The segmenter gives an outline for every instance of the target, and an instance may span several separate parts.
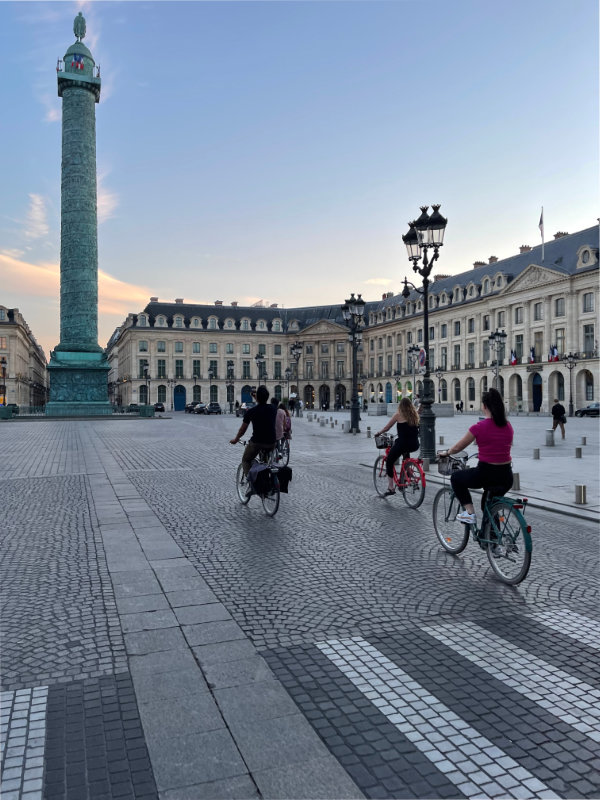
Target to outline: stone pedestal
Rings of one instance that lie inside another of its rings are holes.
[[[48,368],[50,375],[50,399],[46,406],[46,416],[103,416],[112,415],[113,409],[107,397],[108,372],[110,368],[105,355],[100,353],[53,351]]]

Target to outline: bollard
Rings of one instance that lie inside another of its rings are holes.
[[[325,418],[321,418],[320,421],[320,427],[325,427],[326,422]]]
[[[518,473],[513,473],[513,479],[512,490],[516,491],[520,491],[520,474]]]
[[[540,458],[540,449],[538,448],[534,448],[533,453],[533,459],[535,460],[539,460]]]
[[[586,444],[587,446],[587,438],[588,437],[585,436],[581,437],[581,445],[585,446]]]
[[[335,426],[339,425],[338,424],[338,420],[336,418],[335,422]]]
[[[554,438],[554,431],[551,429],[547,429],[546,432],[546,446],[553,446],[555,445]]]
[[[367,427],[367,438],[371,438],[371,427]]]
[[[334,429],[335,426],[333,422],[332,421],[330,425],[331,429]]]
[[[430,459],[428,458],[423,458],[422,461],[422,468],[424,472],[429,472],[430,466]]]
[[[442,445],[444,444],[444,436],[440,436],[439,439],[439,444]]]
[[[580,447],[576,447],[575,450],[575,458],[582,458],[582,448]]]
[[[587,504],[586,493],[586,485],[575,485],[575,504]]]

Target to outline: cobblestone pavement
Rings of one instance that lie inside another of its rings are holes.
[[[0,480],[2,527],[2,798],[277,798],[596,797],[600,795],[600,712],[597,521],[529,508],[535,548],[530,575],[518,588],[495,581],[485,553],[471,543],[458,558],[441,551],[431,528],[431,506],[438,479],[432,474],[423,506],[411,511],[398,496],[384,500],[375,495],[370,471],[376,452],[371,442],[304,419],[295,421],[292,454],[293,480],[275,518],[266,518],[256,497],[242,507],[235,496],[234,473],[242,451],[226,443],[240,425],[233,417],[197,417],[177,413],[172,419],[10,423],[0,426],[2,450],[10,475]],[[590,445],[597,449],[597,420],[580,421],[588,424]],[[542,435],[544,420],[528,424]]]

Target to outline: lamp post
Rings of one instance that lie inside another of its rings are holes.
[[[357,350],[362,340],[362,336],[361,329],[365,326],[364,315],[365,303],[360,294],[356,298],[353,292],[348,300],[347,299],[341,309],[344,320],[349,329],[349,339],[352,351],[352,384],[351,407],[351,416],[350,433],[359,433],[360,410],[358,400]]]
[[[499,360],[503,357],[504,349],[504,345],[507,335],[505,331],[497,329],[489,335],[488,339],[490,344],[490,348],[494,351],[495,355],[494,364],[494,375],[493,388],[498,389]]]
[[[233,406],[234,402],[233,398],[234,394],[234,378],[232,370],[228,370],[228,375],[226,383],[227,391],[227,397],[229,405],[229,411],[231,415],[233,412]]]
[[[439,249],[442,245],[447,221],[439,212],[440,205],[432,205],[432,215],[427,214],[428,205],[421,207],[421,214],[417,220],[409,224],[409,232],[402,237],[407,249],[409,259],[413,264],[413,270],[423,278],[423,288],[419,289],[413,285],[414,290],[423,295],[424,305],[424,340],[425,360],[424,387],[420,412],[421,444],[421,457],[436,461],[435,446],[435,415],[432,409],[434,398],[433,382],[429,370],[429,317],[428,300],[429,278],[434,263],[439,257]],[[405,277],[403,294],[405,298],[411,294]],[[422,267],[417,266],[422,258]],[[430,248],[433,252],[429,258]]]
[[[292,372],[291,368],[289,366],[285,368],[284,376],[287,383],[287,393],[288,403],[289,401],[289,390],[290,380]]]
[[[263,372],[263,367],[265,362],[265,358],[262,353],[258,353],[255,357],[256,367],[257,365],[258,381],[258,386],[262,385],[261,384],[261,380]]]
[[[411,360],[413,381],[412,391],[413,393],[413,404],[416,394],[416,365],[419,355],[420,349],[417,345],[413,344],[408,348],[407,352]]]
[[[295,374],[297,385],[297,397],[295,405],[296,409],[296,416],[300,416],[300,409],[299,404],[301,397],[300,390],[299,367],[299,362],[303,348],[302,342],[296,341],[291,345],[290,350],[291,357],[294,359],[295,365]]]
[[[435,371],[435,375],[438,381],[438,404],[441,404],[441,380],[444,374],[441,368],[442,367],[437,367]]]
[[[209,386],[209,403],[212,402],[212,380],[214,376],[213,370],[209,368],[208,372]]]
[[[573,417],[574,413],[573,399],[572,382],[572,373],[573,369],[577,366],[577,359],[579,358],[579,354],[570,352],[566,355],[563,355],[563,360],[566,366],[569,370],[570,395],[569,402],[569,417]]]
[[[171,377],[167,379],[167,383],[169,387],[171,411],[173,411],[174,407],[174,391],[175,379]]]
[[[146,405],[150,404],[150,383],[149,370],[148,366],[144,366],[144,378],[146,386]]]
[[[6,405],[6,366],[7,362],[6,357],[2,356],[0,359],[0,365],[2,381],[2,405]]]

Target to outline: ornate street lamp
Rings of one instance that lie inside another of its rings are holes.
[[[290,350],[291,357],[294,359],[295,365],[295,374],[297,386],[297,396],[295,404],[296,410],[296,416],[300,416],[300,410],[299,403],[301,396],[300,389],[299,366],[299,361],[301,357],[303,346],[302,342],[296,341],[291,345]]]
[[[570,395],[569,402],[569,417],[573,417],[574,413],[573,399],[572,372],[577,365],[577,361],[579,357],[578,353],[569,352],[567,355],[563,355],[563,360],[566,366],[569,370]]]
[[[0,359],[0,365],[2,384],[2,405],[6,405],[7,400],[6,395],[7,391],[6,386],[6,366],[7,362],[6,357],[2,356]]]
[[[413,381],[413,385],[412,389],[413,395],[413,402],[415,401],[416,393],[416,364],[418,360],[420,349],[417,345],[413,344],[408,348],[407,352],[409,357],[411,361]]]
[[[435,375],[438,380],[438,403],[441,404],[441,380],[444,374],[444,373],[441,368],[442,367],[437,367],[435,371]]]
[[[493,388],[498,389],[498,384],[499,362],[503,357],[505,342],[507,335],[505,331],[497,329],[489,335],[488,340],[490,344],[490,348],[494,351],[495,355],[494,364],[494,375]]]
[[[209,403],[212,402],[212,380],[214,376],[213,370],[209,368],[208,372],[209,386]]]
[[[146,385],[146,404],[148,405],[150,402],[150,386],[149,367],[146,365],[144,368],[144,378]]]
[[[257,365],[258,382],[258,386],[262,385],[261,384],[261,380],[263,373],[263,369],[265,362],[265,357],[262,353],[258,353],[255,357],[256,367]]]
[[[171,411],[173,411],[174,407],[174,391],[175,379],[171,377],[167,379],[167,383],[170,390],[170,397]]]
[[[285,368],[284,376],[287,383],[287,393],[288,403],[289,401],[289,396],[290,380],[292,372],[291,368],[289,366]]]
[[[229,405],[229,410],[231,415],[233,413],[234,395],[234,379],[233,370],[228,369],[228,375],[226,383],[227,391],[227,397]]]
[[[361,329],[365,326],[364,315],[365,303],[360,294],[356,298],[353,292],[348,300],[347,299],[341,309],[344,320],[349,329],[349,341],[351,345],[352,353],[352,384],[351,407],[351,417],[350,432],[360,433],[359,423],[360,417],[360,410],[358,400],[358,392],[357,351],[362,341],[362,336]]]
[[[435,415],[432,409],[434,398],[433,382],[429,370],[429,304],[428,300],[429,278],[434,263],[439,257],[439,249],[442,245],[447,221],[439,212],[440,205],[432,205],[432,215],[427,214],[428,205],[421,207],[421,215],[417,220],[409,224],[409,232],[402,237],[407,249],[409,259],[413,264],[413,270],[423,278],[422,290],[410,284],[418,293],[423,295],[424,305],[423,317],[424,331],[425,369],[420,412],[421,446],[421,456],[428,459],[432,462],[436,461],[435,444]],[[409,283],[405,277],[403,295],[406,299],[410,294]],[[433,252],[430,258],[428,252],[431,248]],[[422,267],[417,266],[422,258]]]

